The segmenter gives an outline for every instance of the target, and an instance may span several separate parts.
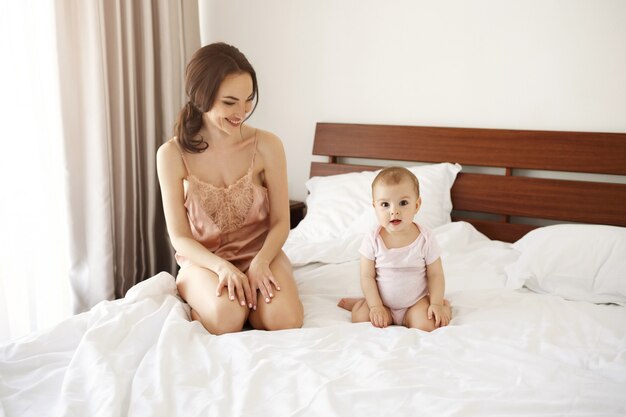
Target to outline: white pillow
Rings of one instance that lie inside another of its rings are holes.
[[[513,244],[513,248],[521,253],[517,261],[506,267],[508,288],[519,288],[524,285],[534,291],[558,295],[566,299],[602,303],[626,303],[626,228],[598,225],[581,225],[565,224],[538,228],[530,232]]]
[[[375,212],[372,206],[371,183],[379,171],[365,171],[361,172],[311,178],[306,183],[309,194],[306,200],[307,210],[306,216],[290,234],[290,239],[301,240],[312,242],[323,242],[354,234],[361,234],[376,226]],[[415,220],[431,229],[450,222],[450,213],[452,209],[450,190],[458,173],[461,169],[461,165],[447,163],[408,167],[419,179],[422,204]]]

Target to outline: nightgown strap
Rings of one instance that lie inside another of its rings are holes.
[[[253,153],[251,167],[250,165],[249,171],[253,171],[257,149],[258,138],[257,135],[258,129],[255,129],[255,135],[254,148]]]
[[[186,160],[184,156],[184,153],[180,144],[178,138],[172,138],[171,141],[173,141],[176,145],[178,149],[181,156],[181,158],[185,167],[186,172],[186,176],[187,178],[190,174],[190,171]]]

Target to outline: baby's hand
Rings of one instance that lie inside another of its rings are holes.
[[[383,328],[387,327],[391,322],[391,317],[389,312],[387,308],[382,305],[370,307],[370,311],[369,315],[371,323],[376,327]]]
[[[439,304],[430,304],[427,311],[428,319],[432,319],[434,315],[435,321],[435,328],[446,326],[450,323],[450,309],[448,306],[444,306]]]

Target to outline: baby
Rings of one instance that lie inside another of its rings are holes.
[[[374,326],[383,328],[392,324],[429,331],[448,325],[451,317],[451,309],[448,302],[444,297],[445,284],[439,246],[429,230],[413,222],[413,218],[420,208],[419,182],[414,174],[407,169],[399,167],[391,167],[382,170],[375,178],[372,184],[373,204],[379,224],[377,228],[366,235],[359,251],[361,255],[361,285],[365,298],[343,298],[338,305],[352,312],[352,322],[370,321]]]

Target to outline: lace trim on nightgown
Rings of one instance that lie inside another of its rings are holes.
[[[247,173],[238,180],[227,187],[218,187],[199,179],[192,174],[188,175],[189,185],[194,188],[189,192],[197,192],[200,199],[200,205],[205,212],[223,232],[230,232],[239,229],[244,223],[254,199],[254,195],[252,179],[252,169],[249,169]]]

